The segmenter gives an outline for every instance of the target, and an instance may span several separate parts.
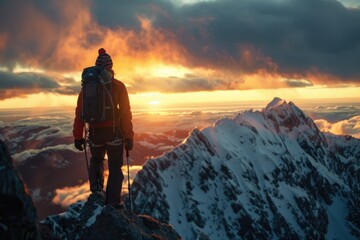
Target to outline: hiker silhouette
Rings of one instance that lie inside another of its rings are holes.
[[[131,151],[133,147],[133,133],[132,114],[128,94],[125,86],[121,81],[114,79],[113,63],[111,58],[104,48],[98,49],[98,56],[93,67],[85,68],[82,75],[82,89],[79,94],[76,107],[73,128],[74,144],[77,149],[81,151],[86,150],[86,143],[88,139],[91,154],[89,170],[90,191],[94,192],[103,192],[104,182],[104,174],[105,153],[108,157],[109,175],[106,190],[106,203],[116,206],[120,206],[120,199],[122,184],[124,176],[121,170],[123,163],[123,154],[124,150]]]

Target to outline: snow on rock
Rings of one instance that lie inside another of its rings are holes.
[[[276,98],[262,111],[248,111],[238,114],[232,119],[225,118],[217,121],[213,126],[202,129],[194,129],[183,143],[159,157],[150,159],[136,176],[132,186],[133,205],[138,213],[147,214],[161,221],[170,223],[184,239],[355,239],[360,238],[360,214],[359,210],[360,188],[360,140],[347,136],[336,136],[320,132],[313,121],[307,116],[293,103]]]
[[[58,215],[53,215],[46,218],[41,224],[44,228],[49,228],[52,235],[52,239],[84,239],[88,240],[93,239],[121,239],[134,240],[143,239],[147,240],[156,239],[180,240],[180,236],[174,231],[172,227],[166,224],[160,223],[151,217],[143,215],[138,216],[124,209],[119,210],[109,205],[105,205],[105,198],[103,193],[94,193],[89,196],[86,202],[78,202],[70,206],[65,213]]]
[[[271,109],[279,106],[283,104],[286,104],[286,101],[277,97],[276,97],[266,106],[266,110],[270,110]]]

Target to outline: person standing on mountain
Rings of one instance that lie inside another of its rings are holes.
[[[83,151],[85,146],[84,131],[84,127],[88,126],[90,152],[91,154],[89,172],[90,189],[93,193],[103,191],[104,178],[103,174],[104,170],[105,153],[107,153],[109,170],[108,180],[106,190],[106,203],[116,207],[121,206],[120,200],[122,184],[124,177],[121,168],[123,164],[123,148],[127,151],[131,151],[133,147],[133,133],[132,114],[128,94],[125,86],[121,81],[114,79],[113,63],[109,54],[107,54],[105,49],[101,48],[98,52],[98,56],[95,63],[95,67],[87,68],[94,71],[87,75],[93,76],[95,71],[104,72],[110,76],[107,86],[108,90],[105,89],[101,99],[105,99],[106,93],[110,96],[103,104],[97,104],[96,107],[83,107],[86,106],[91,106],[91,103],[87,104],[86,102],[90,95],[90,91],[86,90],[84,80],[84,74],[87,69],[84,70],[82,78],[82,89],[78,97],[73,127],[74,145],[78,150]],[[104,106],[104,115],[110,116],[95,122],[86,121],[86,117],[90,114],[83,111],[97,111],[99,105]],[[104,86],[103,78],[99,78],[102,84],[98,83],[96,94],[99,88]]]

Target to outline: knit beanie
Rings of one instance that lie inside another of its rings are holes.
[[[105,49],[104,48],[100,48],[98,51],[98,56],[95,63],[96,66],[101,66],[107,69],[112,69],[113,63],[111,58],[110,55],[107,54]]]

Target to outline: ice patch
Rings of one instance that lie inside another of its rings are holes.
[[[41,194],[41,189],[39,188],[34,188],[36,189],[32,189],[31,192],[31,196],[33,200],[33,201],[37,202],[35,201],[40,201],[42,199]]]
[[[326,239],[355,239],[354,236],[350,235],[349,230],[347,224],[346,217],[348,213],[347,207],[346,207],[344,199],[341,199],[341,197],[334,197],[332,205],[328,206],[327,209],[327,213],[329,221],[327,232]]]
[[[85,225],[86,227],[90,227],[91,225],[95,223],[96,219],[96,218],[102,211],[103,207],[99,205],[97,205],[97,207],[94,211],[92,216],[90,217]]]

